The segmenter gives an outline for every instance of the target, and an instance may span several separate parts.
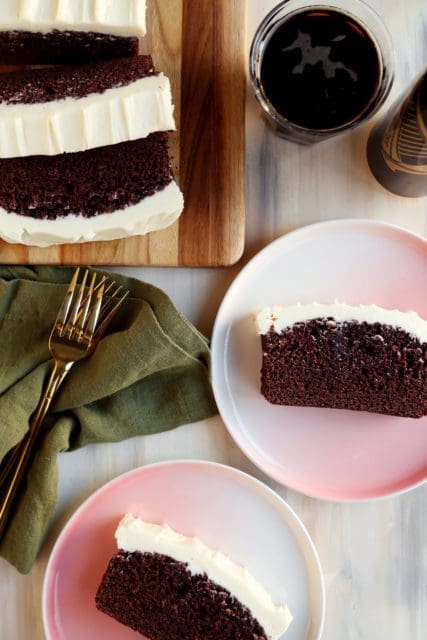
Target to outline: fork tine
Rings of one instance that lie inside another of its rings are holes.
[[[101,280],[99,282],[94,288],[92,292],[93,296],[93,293],[97,293],[100,287],[108,281],[108,279],[106,276],[102,276]],[[88,295],[87,295],[85,296],[84,296],[82,301],[80,310],[78,314],[77,320],[79,320],[84,308],[87,303],[88,299]],[[104,295],[110,290],[112,285],[110,284],[108,288],[104,291]]]
[[[92,299],[95,287],[96,277],[96,273],[94,273],[91,280],[88,293],[86,297],[82,307],[80,311],[77,323],[77,327],[79,332],[79,338],[80,340],[83,332],[86,322],[91,304]]]
[[[66,294],[62,303],[56,319],[55,325],[60,325],[61,329],[65,324],[67,320],[71,306],[79,275],[80,271],[80,266],[75,271],[72,279]]]
[[[104,296],[109,295],[109,294],[111,290],[115,285],[115,281],[111,281],[108,286],[104,291]],[[106,277],[104,282],[108,279]]]
[[[85,292],[87,279],[90,271],[86,269],[76,298],[74,302],[73,306],[69,320],[67,324],[68,326],[68,330],[71,331],[75,327],[78,316],[81,308],[83,297]]]
[[[108,280],[107,276],[103,275],[99,283],[94,287],[94,289],[93,293],[97,293],[102,285],[104,285],[104,295],[109,291],[112,285],[112,282],[105,290],[105,286],[108,281]]]
[[[97,325],[102,304],[104,293],[104,285],[102,285],[98,291],[96,295],[96,300],[89,312],[85,334],[86,338],[90,341],[93,339]]]
[[[96,331],[95,335],[95,339],[99,340],[102,338],[111,322],[118,312],[131,293],[127,290],[124,294],[117,302],[106,317],[105,317]]]
[[[114,292],[110,292],[108,299],[103,303],[100,314],[99,321],[100,322],[109,314],[110,308],[114,305],[118,295],[123,290],[123,286],[117,286]],[[112,287],[110,286],[104,293],[104,298],[106,298],[107,293]],[[112,285],[116,287],[116,282],[113,282]]]

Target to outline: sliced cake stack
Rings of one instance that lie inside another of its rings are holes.
[[[113,59],[88,62],[83,64],[18,71],[0,74],[0,236],[7,241],[38,246],[113,239],[142,234],[168,226],[178,218],[183,208],[183,196],[174,180],[168,150],[168,132],[175,129],[170,81],[155,69],[150,56],[133,55],[114,59],[115,54],[133,53],[138,37],[145,32],[145,0],[121,0],[121,11],[105,13],[105,7],[112,5],[91,0],[76,3],[63,0],[32,3],[7,0],[8,16],[4,16],[3,28],[10,24],[10,30],[0,33],[0,54],[6,41],[26,42],[34,55],[33,62],[46,62],[49,50],[57,61],[57,50],[72,52],[78,60],[109,54]],[[25,45],[15,61],[10,52],[9,62],[25,61]],[[6,10],[3,6],[0,10],[0,19]],[[113,23],[112,34],[106,30]]]

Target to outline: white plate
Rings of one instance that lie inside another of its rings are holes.
[[[226,295],[218,314],[212,340],[214,392],[221,415],[232,436],[250,459],[277,481],[314,497],[339,500],[358,500],[382,497],[417,486],[427,479],[427,419],[416,420],[347,411],[272,406],[260,394],[260,372],[262,357],[260,337],[256,335],[253,314],[266,305],[339,301],[354,305],[375,303],[386,308],[416,311],[427,319],[427,243],[423,238],[384,223],[360,220],[344,220],[313,225],[278,239],[256,256],[241,272]]]
[[[291,508],[275,493],[257,480],[235,469],[207,462],[184,461],[158,464],[135,470],[112,481],[89,498],[72,517],[59,537],[49,561],[44,584],[43,601],[43,616],[47,640],[129,640],[142,637],[95,609],[95,593],[111,557],[115,552],[114,529],[127,511],[156,523],[166,522],[173,528],[186,535],[197,535],[208,545],[221,551],[250,570],[269,592],[275,601],[288,604],[294,619],[283,640],[319,640],[324,620],[324,585],[318,556],[305,528]]]

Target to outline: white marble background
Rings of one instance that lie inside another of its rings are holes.
[[[313,500],[274,484],[253,466],[231,441],[220,418],[203,423],[184,427],[170,433],[138,439],[118,445],[99,445],[61,456],[59,498],[55,521],[38,562],[29,577],[20,576],[4,562],[0,560],[0,640],[40,640],[44,639],[40,607],[42,581],[48,556],[56,537],[75,508],[99,486],[121,473],[137,466],[167,459],[198,458],[231,464],[252,474],[274,487],[302,517],[318,548],[325,574],[327,597],[325,640],[421,640],[427,637],[427,486],[403,496],[366,504],[337,504]],[[231,281],[249,258],[272,239],[290,230],[316,221],[341,217],[371,217],[398,224],[425,235],[427,231],[427,199],[409,200],[387,194],[369,174],[364,154],[368,126],[322,146],[302,149],[273,137],[262,120],[252,95],[248,92],[247,111],[248,225],[246,257],[237,267],[219,270],[136,269],[128,272],[165,289],[184,312],[203,332],[210,333],[218,306]],[[395,93],[408,84],[427,64],[427,0],[368,0],[370,4],[382,14],[391,32],[395,44],[397,61]],[[274,5],[276,0],[249,0],[249,36],[265,14]]]

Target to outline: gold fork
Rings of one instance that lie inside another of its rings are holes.
[[[78,287],[79,267],[75,272],[58,314],[49,339],[49,349],[54,361],[52,372],[48,383],[31,421],[28,433],[9,455],[6,463],[2,468],[0,476],[0,487],[5,487],[0,498],[0,538],[4,531],[11,510],[29,466],[34,448],[39,436],[43,421],[60,386],[75,363],[92,355],[114,317],[122,306],[129,294],[114,282],[110,282],[103,276],[97,285],[97,273],[93,274],[88,289],[87,285],[89,270],[85,271],[81,284]]]
[[[122,286],[117,286],[114,281],[109,282],[107,287],[108,279],[104,276],[97,285],[93,288],[93,294],[97,293],[102,286],[106,287],[104,290],[104,295],[97,326],[89,355],[95,348],[104,335],[110,323],[121,307],[128,296],[130,292],[124,292]],[[20,442],[7,454],[5,458],[0,464],[0,490],[8,479],[12,468],[23,442]],[[60,386],[66,375],[67,371],[63,376],[55,380],[51,374],[51,379],[46,388],[40,403],[45,401],[45,395],[52,394],[52,398]],[[73,280],[60,309],[62,310],[66,303],[70,298]],[[41,412],[42,407],[39,404],[32,420],[31,427],[35,421],[37,412]],[[40,420],[43,420],[49,408],[49,405],[45,407],[44,414],[40,415]],[[83,298],[82,307],[79,313],[80,318],[83,306],[87,301],[87,296]],[[78,272],[74,276],[77,280]],[[56,323],[57,323],[60,316],[60,311]],[[56,386],[50,389],[51,384]]]

